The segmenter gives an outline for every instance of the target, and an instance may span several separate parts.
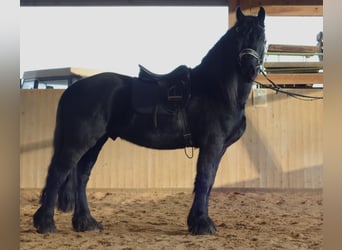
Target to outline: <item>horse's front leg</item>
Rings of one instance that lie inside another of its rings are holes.
[[[219,163],[226,149],[225,145],[217,144],[212,144],[200,149],[197,165],[197,172],[195,181],[194,194],[195,194],[194,199],[187,221],[189,232],[196,235],[213,234],[217,231],[214,223],[210,218],[208,214],[208,203],[209,197],[215,178]]]

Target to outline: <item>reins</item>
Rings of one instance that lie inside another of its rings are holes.
[[[300,100],[306,101],[310,101],[323,99],[323,97],[318,96],[312,96],[300,94],[288,91],[283,90],[282,88],[269,78],[265,72],[262,68],[262,60],[258,52],[250,48],[247,48],[242,50],[239,54],[239,59],[241,64],[241,62],[242,58],[247,55],[249,55],[257,59],[257,63],[256,67],[259,67],[259,70],[268,82],[271,83],[271,86],[262,83],[254,80],[254,82],[261,86],[265,88],[268,88],[273,90],[277,93],[275,94],[281,93]]]
[[[254,80],[254,82],[261,86],[265,88],[268,88],[273,90],[277,93],[276,94],[280,93],[285,94],[291,97],[301,100],[306,101],[310,101],[323,99],[323,97],[319,96],[312,96],[300,94],[288,91],[283,90],[283,89],[268,77],[264,70],[260,67],[259,71],[260,71],[267,81],[271,83],[271,86],[270,86]]]
[[[260,82],[254,80],[255,83],[265,88],[273,89],[276,93],[276,94],[281,93],[294,98],[305,101],[310,101],[324,99],[320,96],[312,96],[300,94],[284,90],[267,76],[266,72],[262,69],[262,61],[263,61],[258,52],[250,48],[247,48],[242,50],[239,54],[239,62],[241,63],[242,58],[247,55],[249,55],[257,59],[257,63],[256,67],[259,67],[259,71],[271,85],[267,85]],[[194,155],[194,149],[192,141],[192,137],[191,133],[188,128],[186,113],[184,109],[179,110],[181,118],[185,143],[184,151],[187,158],[192,159]],[[187,149],[189,147],[190,151],[189,153]]]
[[[257,65],[256,65],[261,73],[265,78],[271,85],[267,85],[255,80],[253,81],[264,88],[268,88],[274,90],[276,94],[281,93],[294,98],[304,101],[309,101],[320,100],[324,98],[321,96],[312,96],[295,93],[290,91],[286,91],[269,78],[266,73],[262,68],[262,60],[260,57],[259,53],[254,50],[250,48],[241,50],[239,56],[240,63],[243,56],[249,55],[257,59]],[[185,110],[181,108],[180,112],[183,129],[185,143],[184,152],[188,159],[192,159],[194,155],[194,146],[193,146],[191,133],[188,129],[187,119]],[[186,149],[189,147],[190,148],[190,152]]]

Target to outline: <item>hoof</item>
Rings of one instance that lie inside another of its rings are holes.
[[[76,232],[80,232],[91,231],[99,232],[103,231],[103,227],[101,223],[97,222],[94,218],[89,215],[87,216],[74,216],[72,220],[73,227]]]
[[[45,214],[42,209],[43,208],[39,208],[33,217],[33,222],[34,226],[37,230],[36,231],[41,234],[43,234],[56,233],[56,228],[54,223],[53,216]]]
[[[214,234],[216,233],[216,229],[215,225],[211,219],[207,216],[200,216],[198,217],[189,217],[188,220],[188,229],[191,234],[196,235],[209,235]]]

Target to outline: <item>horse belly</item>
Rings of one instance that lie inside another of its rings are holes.
[[[185,141],[181,140],[179,136],[168,135],[155,132],[152,133],[140,134],[135,133],[133,136],[133,134],[121,136],[120,137],[125,140],[135,144],[141,146],[154,149],[172,149],[183,148],[185,145]]]
[[[136,117],[132,119],[130,126],[128,126],[124,133],[122,133],[119,137],[123,139],[138,145],[150,148],[157,149],[173,149],[182,148],[185,146],[185,142],[181,128],[177,119],[175,119],[172,117],[166,117],[160,116],[156,128],[151,117],[149,116],[136,115]]]
[[[168,150],[173,149],[184,148],[185,144],[185,142],[181,142],[178,138],[176,140],[174,137],[160,136],[156,135],[158,136],[144,136],[136,137],[122,136],[121,138],[137,145],[153,149],[159,149]]]

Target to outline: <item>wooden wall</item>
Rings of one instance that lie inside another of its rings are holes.
[[[228,149],[220,165],[216,180],[215,187],[277,188],[289,189],[296,188],[322,188],[323,155],[322,150],[322,120],[323,100],[305,102],[280,94],[276,94],[270,90],[265,90],[267,99],[266,105],[253,106],[253,93],[248,101],[246,109],[247,115],[247,131],[239,141]],[[199,150],[195,150],[195,159],[187,160],[183,150],[160,151],[142,148],[121,140],[106,142],[92,173],[88,186],[90,188],[192,188],[196,169],[196,157]],[[52,151],[52,142],[54,129],[56,106],[62,91],[58,90],[21,90],[20,137],[20,188],[42,188],[45,182],[45,178]],[[320,96],[323,90],[296,90],[296,92]]]

